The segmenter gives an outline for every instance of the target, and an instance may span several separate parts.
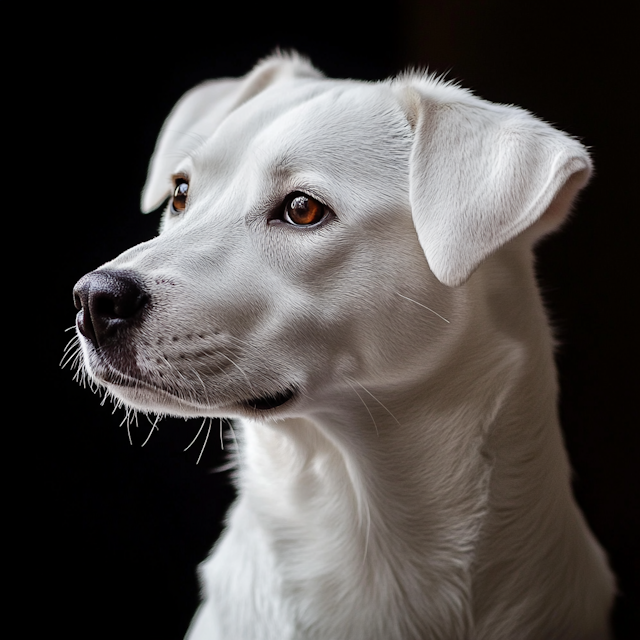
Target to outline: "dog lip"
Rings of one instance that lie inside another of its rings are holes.
[[[92,372],[95,377],[103,383],[111,384],[116,386],[134,388],[140,386],[140,384],[145,384],[144,381],[120,370],[115,366],[106,360],[102,354],[97,354],[99,358],[99,362],[92,367]]]
[[[156,405],[160,402],[168,406],[178,406],[182,409],[199,410],[213,408],[195,402],[191,402],[188,398],[181,397],[171,390],[159,386],[148,380],[141,378],[128,375],[119,371],[110,364],[102,362],[99,368],[95,368],[92,372],[100,384],[107,385],[120,388],[122,390],[129,389],[133,391],[148,394],[152,397]],[[200,415],[198,412],[192,415]]]
[[[161,387],[147,379],[122,371],[103,354],[94,348],[94,353],[99,362],[93,362],[92,373],[100,383],[110,385],[124,389],[131,389],[164,395],[180,402],[191,405],[187,399],[178,397],[171,390]],[[247,410],[262,413],[279,408],[289,402],[297,394],[297,388],[291,387],[275,393],[240,401],[240,406]],[[210,405],[211,409],[216,408]]]
[[[266,411],[278,408],[286,403],[294,397],[296,393],[295,388],[289,388],[284,391],[247,400],[242,403],[245,406],[256,411]]]

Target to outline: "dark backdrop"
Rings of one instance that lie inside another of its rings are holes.
[[[35,273],[36,286],[21,289],[21,316],[28,327],[26,373],[16,387],[22,414],[19,448],[11,450],[23,512],[16,516],[29,550],[19,557],[23,583],[18,599],[30,605],[27,626],[42,624],[66,637],[181,638],[198,600],[195,570],[220,531],[222,514],[233,497],[227,476],[211,471],[223,461],[216,431],[196,465],[204,435],[185,453],[200,423],[165,420],[143,449],[150,424],[131,427],[133,447],[121,422],[124,415],[72,381],[71,371],[57,368],[75,316],[70,289],[78,278],[128,247],[155,235],[158,215],[142,216],[137,209],[147,163],[164,117],[183,92],[207,77],[242,75],[276,46],[300,49],[330,76],[381,79],[409,66],[424,66],[457,79],[486,99],[521,105],[583,140],[592,150],[597,172],[569,224],[540,248],[540,277],[560,341],[558,357],[562,387],[561,410],[567,443],[575,471],[575,492],[591,526],[607,550],[620,581],[621,597],[614,617],[619,639],[639,637],[637,563],[637,389],[637,268],[635,258],[638,213],[633,146],[636,104],[630,86],[637,81],[629,14],[613,1],[594,9],[581,2],[523,2],[511,0],[426,2],[404,0],[388,7],[351,9],[346,3],[265,6],[165,5],[140,19],[141,9],[101,5],[39,13],[37,33],[21,23],[21,54],[28,51],[36,63],[28,65],[27,90],[16,102],[32,134],[17,152],[22,163],[19,182],[7,179],[5,195],[19,188],[27,235],[37,237],[35,261],[29,256],[23,271]],[[5,87],[16,80],[5,68]]]

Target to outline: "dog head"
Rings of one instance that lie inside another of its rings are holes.
[[[142,199],[143,210],[151,211],[169,197],[159,236],[128,251],[80,280],[74,289],[85,367],[93,379],[134,408],[178,415],[292,416],[332,401],[353,384],[408,384],[442,359],[464,325],[465,292],[485,263],[516,239],[526,246],[561,222],[591,169],[584,147],[521,109],[488,103],[457,87],[428,77],[409,75],[389,82],[373,83],[328,79],[296,55],[266,59],[244,78],[209,82],[193,89],[180,100],[164,125],[152,161]]]

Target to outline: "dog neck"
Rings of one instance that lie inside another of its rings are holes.
[[[454,367],[441,369],[399,390],[353,385],[327,409],[304,419],[244,423],[238,511],[248,510],[280,573],[282,591],[293,594],[297,613],[307,627],[336,625],[327,637],[540,638],[556,627],[542,613],[552,609],[567,628],[580,628],[581,638],[606,638],[605,612],[598,610],[599,595],[608,588],[605,565],[572,499],[570,473],[556,414],[556,385],[551,340],[542,322],[523,323],[529,335],[506,334],[485,315],[493,312],[486,304],[473,315],[475,330],[461,340]],[[525,313],[544,313],[536,295],[532,295]],[[491,330],[478,332],[479,322]],[[520,614],[504,615],[511,608]]]

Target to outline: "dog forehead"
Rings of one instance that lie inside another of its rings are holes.
[[[384,83],[371,83],[349,80],[298,80],[294,79],[268,88],[231,114],[220,126],[220,137],[230,136],[237,140],[243,138],[250,142],[271,145],[278,141],[312,139],[316,142],[347,136],[347,143],[350,138],[365,137],[373,133],[383,134],[387,128],[401,125],[403,120],[400,108],[388,84]]]
[[[243,105],[225,119],[211,138],[194,154],[193,161],[196,171],[202,175],[216,175],[227,182],[251,175],[255,184],[274,179],[284,181],[295,177],[311,186],[316,183],[341,184],[369,189],[383,177],[388,184],[407,172],[412,136],[410,127],[389,84],[328,80],[292,80],[269,88]]]

